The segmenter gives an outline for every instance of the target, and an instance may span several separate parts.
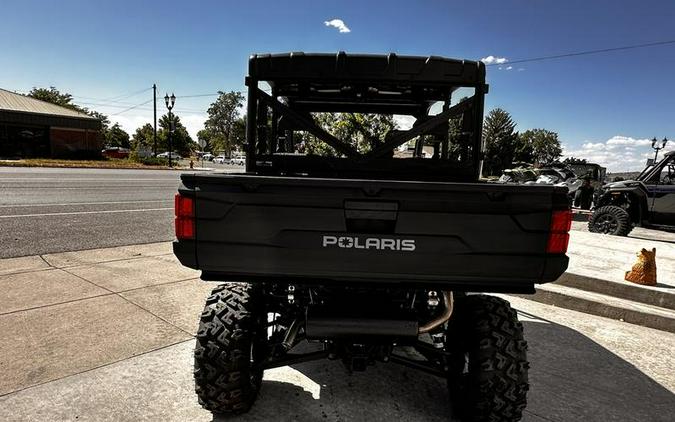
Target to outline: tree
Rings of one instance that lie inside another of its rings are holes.
[[[533,129],[523,132],[519,137],[520,149],[528,151],[531,156],[531,161],[538,165],[548,164],[557,160],[562,154],[562,150],[557,133],[544,129]]]
[[[101,121],[101,125],[102,127],[101,131],[105,136],[105,134],[109,129],[110,121],[107,115],[92,110],[87,112],[90,116],[94,117]]]
[[[391,131],[397,129],[397,125],[392,115],[357,113],[315,113],[314,118],[318,125],[339,139],[343,140],[362,153],[370,151],[383,142],[386,135]],[[305,145],[305,151],[309,154],[328,156],[335,156],[339,155],[333,148],[320,141],[313,136],[302,134]]]
[[[513,160],[518,140],[518,134],[515,130],[516,125],[513,121],[509,113],[500,108],[495,108],[486,116],[483,128],[483,137],[485,144],[484,171],[484,175],[499,175],[503,170],[511,167]]]
[[[104,143],[107,148],[113,147],[130,148],[130,139],[129,134],[120,127],[118,123],[115,123],[104,135]]]
[[[219,91],[219,96],[217,100],[213,102],[207,111],[209,117],[205,123],[205,129],[209,131],[212,145],[216,144],[228,153],[233,149],[243,146],[243,140],[237,139],[233,136],[236,122],[240,117],[240,108],[242,107],[244,98],[240,92],[231,91],[227,93]]]
[[[198,142],[202,151],[213,152],[213,135],[208,129],[203,129],[197,132],[197,136]]]
[[[132,150],[137,151],[152,151],[154,144],[154,133],[153,126],[149,123],[147,123],[141,127],[137,128],[136,131],[132,137],[131,144]]]
[[[233,124],[231,137],[232,139],[232,144],[242,149],[246,143],[246,116],[243,116],[236,119]]]
[[[180,121],[179,117],[172,113],[172,117],[174,122],[174,129],[172,133],[172,151],[176,152],[184,156],[190,155],[191,153],[198,145],[194,143],[187,130]],[[168,115],[164,114],[159,120],[159,124],[160,128],[157,135],[158,141],[158,148],[167,152],[169,148],[168,141],[169,129],[171,125]]]
[[[87,112],[87,110],[71,102],[73,98],[70,93],[62,93],[52,85],[48,88],[41,88],[33,87],[27,96],[40,100],[64,107],[81,112]]]
[[[564,165],[565,164],[587,164],[587,160],[574,157],[569,157],[563,160]]]

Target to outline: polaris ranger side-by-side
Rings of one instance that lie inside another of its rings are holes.
[[[446,378],[454,416],[465,421],[518,421],[525,407],[528,384],[527,344],[515,312],[504,299],[476,293],[501,292],[534,293],[534,284],[555,281],[566,269],[571,217],[565,187],[488,184],[480,181],[482,154],[481,132],[486,85],[484,63],[443,58],[385,55],[304,54],[252,55],[248,77],[246,174],[183,174],[176,202],[176,256],[186,266],[201,270],[203,281],[225,282],[214,289],[201,316],[195,351],[195,384],[201,405],[217,414],[247,412],[256,398],[265,369],[320,359],[340,359],[350,371],[362,371],[379,361],[397,363]],[[352,138],[340,139],[317,123],[317,113],[356,113],[413,116],[413,128],[372,135],[368,130],[357,130]],[[302,144],[322,142],[324,155],[301,154]],[[415,145],[413,157],[396,155],[396,148],[411,141]],[[434,146],[431,158],[422,158],[423,146]],[[449,120],[460,130],[449,131]]]
[[[601,192],[595,204],[594,211],[589,220],[588,231],[623,236],[627,236],[635,226],[671,231],[675,231],[675,151],[670,151],[658,162],[649,164],[636,179],[610,183],[602,187]]]

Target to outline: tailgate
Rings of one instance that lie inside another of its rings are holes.
[[[203,279],[226,280],[260,279],[265,280],[293,279],[305,282],[372,282],[440,285],[458,290],[522,291],[531,289],[533,284],[555,280],[567,267],[567,256],[546,254],[552,210],[567,207],[566,189],[549,186],[517,186],[481,183],[471,184],[399,181],[292,178],[218,174],[199,175],[182,175],[181,193],[196,198],[195,214],[196,226],[195,240],[175,242],[176,253],[183,264],[203,270]]]

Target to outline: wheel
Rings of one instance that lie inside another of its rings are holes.
[[[265,334],[263,326],[264,317],[260,290],[256,286],[246,283],[226,283],[213,290],[206,302],[197,333],[194,357],[194,371],[195,387],[199,402],[204,408],[215,413],[239,414],[248,411],[256,399],[262,379],[263,369],[258,365]]]
[[[588,228],[590,232],[607,234],[621,236],[627,236],[632,229],[632,226],[628,212],[623,208],[611,205],[601,207],[594,211],[589,220]]]
[[[523,336],[523,328],[516,314],[507,301],[494,297],[482,295],[470,295],[457,300],[453,314],[449,321],[446,336],[446,348],[450,353],[448,364],[448,384],[453,417],[463,421],[479,422],[488,421],[512,422],[519,421],[527,402],[528,380],[527,344]]]

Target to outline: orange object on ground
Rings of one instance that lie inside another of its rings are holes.
[[[626,271],[625,280],[635,283],[643,285],[655,286],[657,283],[657,277],[655,255],[656,250],[654,247],[651,252],[643,248],[637,253],[638,261],[633,266],[631,271]]]

